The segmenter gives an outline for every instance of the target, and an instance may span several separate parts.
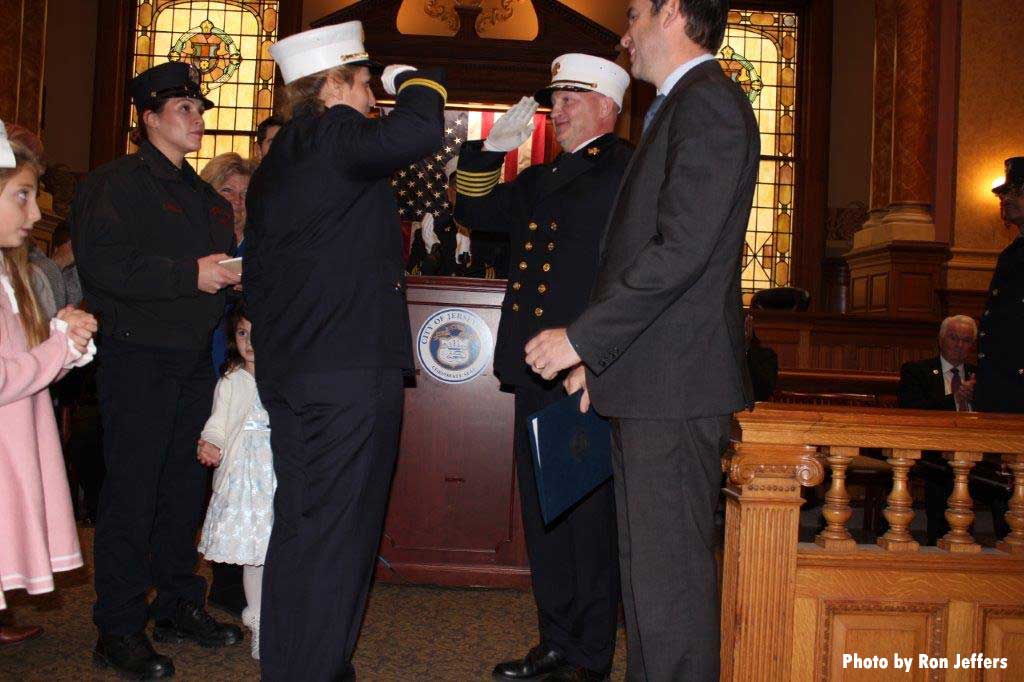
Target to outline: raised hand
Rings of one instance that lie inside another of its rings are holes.
[[[508,152],[516,149],[533,136],[534,126],[534,115],[539,105],[532,97],[523,97],[520,102],[512,107],[500,118],[495,122],[484,144],[484,149],[488,151]]]
[[[385,91],[388,95],[394,96],[396,94],[395,77],[401,73],[412,70],[416,70],[416,68],[411,66],[398,64],[396,65],[390,65],[385,68],[381,76],[381,80]]]

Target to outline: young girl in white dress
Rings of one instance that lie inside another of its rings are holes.
[[[259,659],[259,627],[263,568],[273,521],[273,498],[276,486],[271,450],[269,418],[260,401],[254,376],[254,352],[250,340],[251,324],[240,304],[228,317],[228,352],[215,393],[212,413],[202,432],[197,457],[202,464],[215,468],[212,493],[198,549],[210,561],[243,565],[243,584],[247,605],[242,614],[242,621],[252,632],[252,657]]]

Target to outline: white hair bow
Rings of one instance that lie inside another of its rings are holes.
[[[0,168],[16,168],[16,162],[12,148],[10,144],[4,124],[0,120]]]

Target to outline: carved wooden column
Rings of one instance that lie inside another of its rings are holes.
[[[888,505],[883,514],[890,525],[889,530],[876,541],[878,545],[889,551],[914,552],[918,550],[919,545],[911,536],[909,528],[914,516],[913,499],[909,491],[908,480],[909,470],[921,456],[921,450],[894,449],[887,461],[891,465],[893,473],[893,486],[888,499]]]
[[[814,486],[823,479],[823,470],[814,447],[799,445],[773,445],[741,443],[735,445],[729,464],[729,484],[727,490],[725,550],[723,558],[721,679],[748,682],[790,680],[793,615],[801,486]]]
[[[4,0],[0,5],[0,26],[4,26],[4,39],[0,44],[0,104],[0,119],[9,124],[16,123],[37,134],[40,130],[47,8],[47,0]]]
[[[954,452],[944,454],[954,473],[954,485],[952,494],[948,499],[948,506],[945,515],[951,529],[936,545],[941,549],[956,553],[975,553],[981,551],[981,546],[975,542],[970,533],[970,528],[974,520],[973,501],[969,493],[969,474],[971,469],[984,455],[979,452]]]
[[[828,549],[850,550],[856,547],[856,543],[851,536],[846,525],[852,515],[849,494],[845,486],[846,469],[859,452],[859,448],[831,446],[825,458],[830,467],[831,483],[829,490],[826,494],[823,515],[827,523],[826,528],[815,538],[817,544]]]
[[[941,266],[949,258],[948,245],[936,243],[933,209],[935,186],[936,83],[938,24],[935,18],[939,0],[876,0],[875,114],[872,145],[871,218],[854,236],[853,249],[846,257],[851,269],[850,312],[893,316],[938,317],[942,311],[935,291],[941,287]]]
[[[1009,510],[1005,516],[1006,521],[1010,528],[1010,533],[996,546],[999,550],[1014,554],[1024,554],[1024,455],[1016,454],[1004,454],[1002,459],[1004,464],[1009,467],[1013,475],[1013,492],[1009,505]]]

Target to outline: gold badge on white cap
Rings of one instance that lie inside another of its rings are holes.
[[[624,94],[630,83],[630,76],[624,69],[613,62],[596,56],[576,53],[569,53],[558,57],[553,62],[551,68],[552,79],[550,84],[534,95],[537,102],[544,106],[551,106],[551,94],[559,90],[594,92],[610,97],[621,110]]]
[[[271,55],[280,68],[285,84],[289,84],[301,78],[335,67],[349,65],[366,66],[375,71],[380,70],[381,65],[371,60],[364,44],[364,31],[361,21],[351,21],[335,25],[312,29],[280,40],[270,48]]]

